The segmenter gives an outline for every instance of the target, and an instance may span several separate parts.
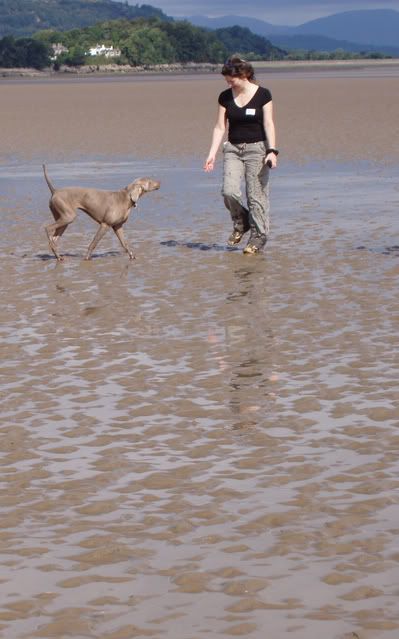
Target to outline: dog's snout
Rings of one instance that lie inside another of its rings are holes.
[[[147,187],[148,191],[154,190],[158,190],[160,187],[160,181],[151,179],[148,179],[147,183]]]

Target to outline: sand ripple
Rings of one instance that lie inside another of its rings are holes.
[[[94,228],[82,215],[62,239],[68,261],[58,266],[49,254],[42,226],[48,218],[46,191],[37,165],[8,165],[0,175],[2,304],[1,309],[1,519],[0,633],[9,639],[56,637],[119,639],[138,637],[196,639],[204,635],[264,637],[394,639],[398,636],[398,416],[397,285],[398,265],[397,182],[392,172],[380,169],[378,183],[369,169],[327,167],[319,172],[281,170],[273,182],[273,237],[264,256],[253,259],[223,248],[229,228],[218,194],[220,175],[206,176],[195,166],[150,165],[162,182],[163,188],[143,201],[127,228],[138,258],[130,265],[111,236],[102,242],[91,264],[81,261]],[[139,164],[54,165],[51,172],[58,184],[74,171],[84,180],[116,188],[141,172]]]

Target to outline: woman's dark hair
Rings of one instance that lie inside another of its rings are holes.
[[[236,55],[233,55],[226,60],[222,68],[221,72],[223,76],[227,76],[245,78],[252,82],[255,78],[255,74],[253,66],[250,63]]]

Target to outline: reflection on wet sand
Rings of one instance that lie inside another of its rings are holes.
[[[277,377],[273,370],[274,353],[273,346],[273,331],[267,324],[269,299],[264,279],[263,265],[255,260],[233,270],[233,286],[226,296],[227,307],[231,309],[231,317],[226,321],[225,334],[227,351],[232,354],[233,365],[231,367],[230,392],[230,404],[233,414],[237,414],[238,420],[234,427],[238,429],[256,425],[259,418],[263,419],[266,414],[256,415],[261,411],[271,410],[266,401],[273,401],[272,386]]]
[[[397,526],[398,516],[397,285],[397,252],[376,249],[397,244],[397,179],[388,171],[380,173],[378,184],[356,173],[282,171],[273,182],[273,235],[264,255],[253,258],[222,249],[229,229],[222,205],[214,206],[219,175],[209,178],[193,165],[178,169],[160,163],[155,167],[164,188],[142,205],[125,230],[138,258],[130,264],[110,235],[89,263],[83,261],[86,240],[94,230],[89,219],[76,221],[63,241],[68,260],[60,265],[49,255],[43,227],[48,215],[40,169],[26,165],[28,174],[0,177],[3,233],[0,239],[2,280],[1,331],[2,366],[1,451],[2,488],[0,530],[0,631],[8,639],[59,637],[118,639],[141,637],[196,639],[204,635],[262,637],[396,639],[399,631]],[[137,169],[119,166],[113,178],[97,161],[89,177],[96,186]],[[76,165],[53,167],[60,180],[68,178]],[[384,208],[374,215],[383,191]]]

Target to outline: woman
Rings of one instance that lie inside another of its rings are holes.
[[[213,171],[216,154],[224,136],[228,122],[228,141],[224,143],[223,152],[224,157],[222,194],[224,198],[225,205],[230,212],[233,223],[233,231],[228,240],[228,244],[232,246],[239,243],[246,232],[251,231],[244,253],[249,254],[258,253],[266,243],[269,232],[269,169],[277,166],[278,151],[275,147],[275,128],[273,118],[272,96],[269,90],[255,83],[254,70],[251,64],[235,55],[227,60],[222,69],[222,74],[230,88],[220,93],[217,120],[214,128],[210,150],[204,166],[205,171]],[[247,207],[242,203],[240,185],[245,177]]]

